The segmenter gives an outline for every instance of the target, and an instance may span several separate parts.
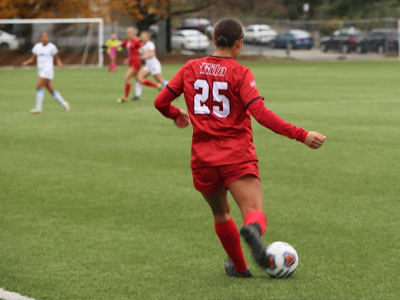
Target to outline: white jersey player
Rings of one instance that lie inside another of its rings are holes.
[[[145,65],[139,72],[137,76],[137,81],[140,85],[136,87],[136,98],[140,98],[142,91],[141,84],[143,84],[161,89],[168,83],[164,80],[162,76],[161,67],[160,61],[156,58],[156,49],[154,43],[150,39],[150,34],[146,31],[142,31],[139,38],[143,45],[141,49],[141,59],[145,61]],[[154,83],[145,79],[151,74],[155,78],[158,83]]]
[[[36,98],[36,107],[30,111],[33,114],[40,114],[42,111],[42,107],[44,96],[44,88],[45,86],[55,99],[57,101],[64,107],[67,112],[70,112],[70,108],[69,103],[65,101],[61,95],[54,87],[52,81],[54,77],[54,58],[56,61],[58,66],[63,66],[62,62],[58,55],[58,50],[56,46],[49,41],[49,37],[47,33],[43,32],[40,37],[41,42],[37,43],[32,50],[32,54],[31,58],[23,62],[22,65],[27,65],[33,63],[36,59],[37,63],[39,79],[36,87],[37,91]]]

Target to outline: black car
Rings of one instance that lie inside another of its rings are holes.
[[[322,52],[326,52],[330,50],[335,50],[339,51],[343,53],[349,53],[352,51],[356,51],[358,43],[363,39],[363,35],[359,32],[339,31],[332,35],[321,39],[320,45]]]
[[[399,40],[397,31],[392,29],[374,29],[364,38],[358,42],[357,47],[357,52],[361,53],[374,52],[381,53],[381,54],[390,52],[394,52],[398,50],[398,46]]]
[[[292,30],[284,32],[279,34],[270,41],[269,44],[271,48],[284,49],[289,45],[290,45],[292,49],[309,49],[313,48],[314,44],[314,40],[308,32],[301,30]]]

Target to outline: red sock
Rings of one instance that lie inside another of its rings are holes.
[[[148,86],[156,88],[158,87],[157,84],[151,81],[146,79],[146,80],[143,81],[143,84]]]
[[[226,252],[232,261],[234,265],[236,271],[240,274],[248,269],[246,263],[241,246],[239,233],[236,225],[232,218],[226,222],[220,223],[215,223],[215,230]]]
[[[131,84],[129,83],[125,83],[125,98],[128,98],[131,87]]]
[[[263,211],[257,210],[253,210],[249,212],[248,212],[245,217],[244,220],[244,226],[248,225],[249,224],[256,224],[260,226],[261,231],[261,235],[263,235],[266,230],[267,226],[267,220],[266,216]]]

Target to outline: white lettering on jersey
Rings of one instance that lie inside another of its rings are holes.
[[[200,67],[200,74],[223,77],[226,73],[227,69],[227,67],[222,67],[218,64],[215,64],[203,62],[201,66]]]

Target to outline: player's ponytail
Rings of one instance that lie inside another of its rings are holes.
[[[214,29],[214,38],[216,42],[216,47],[232,47],[234,43],[238,40],[242,39],[244,35],[242,25],[237,21],[233,19],[223,19],[217,23]]]

